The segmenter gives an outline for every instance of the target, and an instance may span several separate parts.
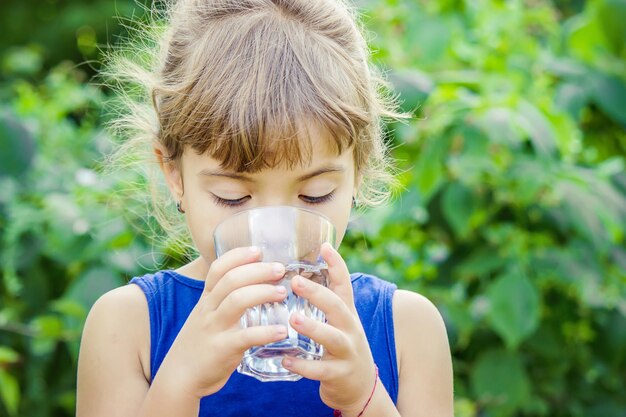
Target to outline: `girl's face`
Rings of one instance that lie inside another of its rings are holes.
[[[289,170],[280,166],[252,174],[224,171],[218,161],[206,155],[199,155],[189,148],[184,151],[179,170],[172,164],[163,165],[164,172],[174,198],[180,200],[193,241],[201,256],[208,265],[215,259],[213,237],[214,228],[224,219],[241,210],[263,206],[286,205],[301,207],[317,211],[327,216],[335,226],[337,234],[337,242],[341,242],[346,229],[357,184],[352,149],[346,150],[337,157],[322,140],[313,144],[311,161],[308,165]]]

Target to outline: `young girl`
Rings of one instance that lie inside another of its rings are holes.
[[[401,290],[379,278],[359,273],[350,274],[340,254],[327,244],[321,253],[329,268],[329,288],[296,276],[292,281],[292,290],[326,312],[327,324],[294,315],[290,322],[297,331],[325,345],[325,355],[319,362],[284,358],[284,367],[305,377],[297,382],[262,382],[234,371],[248,348],[284,339],[287,330],[279,325],[240,329],[239,320],[247,307],[285,299],[285,289],[273,284],[285,274],[283,265],[261,262],[258,248],[238,248],[215,260],[212,237],[216,224],[239,210],[262,206],[287,205],[311,208],[329,217],[337,229],[338,241],[342,240],[354,202],[368,206],[385,196],[388,168],[380,126],[380,116],[394,115],[368,65],[367,47],[349,8],[338,0],[179,0],[168,9],[168,24],[153,74],[142,77],[151,94],[155,124],[135,133],[137,138],[146,138],[161,169],[181,222],[184,220],[199,257],[176,270],[166,270],[133,279],[130,284],[107,293],[93,307],[85,324],[78,367],[77,417],[243,416],[449,417],[453,415],[451,359],[445,328],[437,309],[421,295]]]

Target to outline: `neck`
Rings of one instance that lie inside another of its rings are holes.
[[[187,264],[182,266],[175,271],[178,273],[191,278],[202,281],[205,281],[209,270],[209,264],[201,257],[199,257]]]

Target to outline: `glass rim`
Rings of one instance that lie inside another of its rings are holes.
[[[287,209],[305,212],[306,213],[315,215],[321,218],[325,221],[335,230],[337,230],[335,226],[332,222],[329,217],[324,214],[317,211],[302,207],[286,205],[272,205],[270,206],[263,206],[255,207],[244,209],[235,213],[220,221],[215,227],[213,235],[215,235],[218,231],[222,225],[228,221],[232,221],[234,217],[235,218],[253,211],[259,211],[275,209]]]

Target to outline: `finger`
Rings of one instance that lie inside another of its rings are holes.
[[[237,330],[233,332],[228,333],[224,336],[226,339],[224,345],[233,350],[234,353],[243,354],[245,351],[254,346],[260,346],[286,339],[288,332],[286,326],[276,325],[271,326],[255,326]]]
[[[350,351],[350,342],[345,333],[334,327],[328,324],[317,321],[307,317],[299,313],[293,313],[290,321],[291,325],[298,333],[308,337],[323,345],[325,351],[336,357],[345,357]]]
[[[236,248],[225,253],[214,261],[212,263],[206,278],[204,290],[206,294],[211,291],[223,275],[234,268],[246,264],[259,261],[261,256],[261,251],[256,247],[244,247],[240,248]]]
[[[306,299],[312,304],[323,311],[325,313],[327,321],[334,327],[348,331],[354,330],[354,319],[355,313],[353,313],[342,299],[335,293],[328,288],[298,275],[292,278],[292,289],[297,295]]]
[[[247,309],[256,306],[267,303],[284,301],[287,296],[287,289],[283,286],[279,286],[267,284],[259,284],[244,287],[236,290],[229,294],[216,309],[220,323],[226,328],[230,327],[238,322]]]
[[[340,254],[334,249],[332,245],[328,243],[324,243],[319,252],[328,266],[329,282],[329,288],[335,293],[349,306],[354,310],[354,300],[350,274],[348,268]]]
[[[343,371],[342,361],[336,360],[310,360],[291,357],[285,357],[282,361],[282,366],[285,368],[306,378],[319,381],[335,379],[343,374],[342,369]]]
[[[280,263],[271,263],[256,262],[248,264],[240,265],[228,271],[220,278],[211,291],[207,294],[209,298],[209,303],[213,308],[217,308],[227,296],[236,290],[243,287],[263,283],[277,283],[284,277],[285,271],[285,267]]]

